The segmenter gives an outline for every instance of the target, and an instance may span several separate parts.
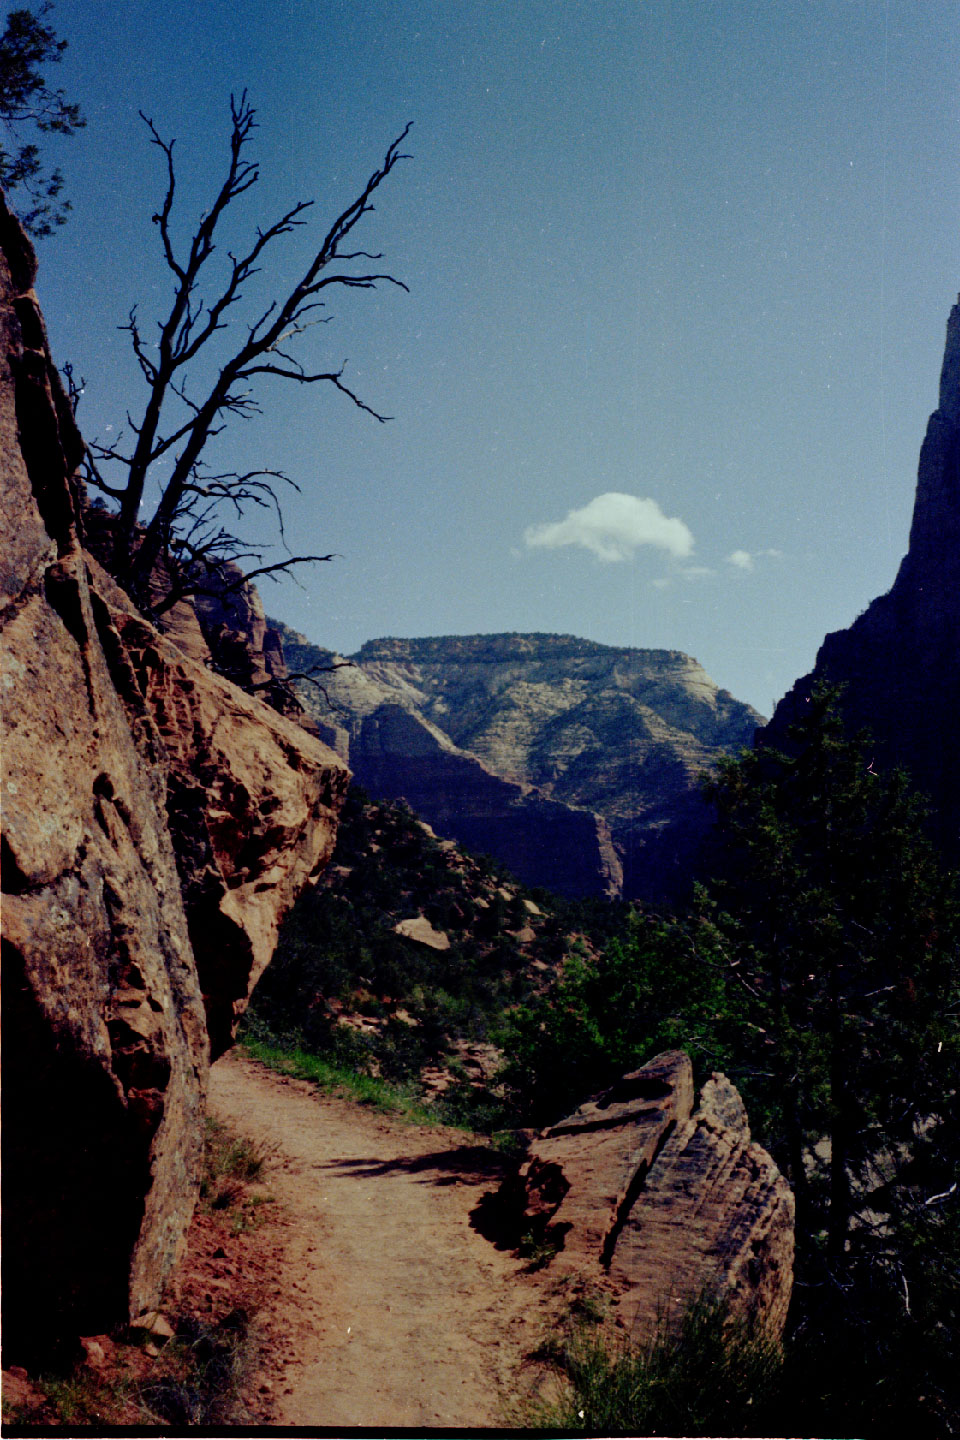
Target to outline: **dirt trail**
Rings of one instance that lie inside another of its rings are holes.
[[[211,1076],[211,1112],[247,1136],[279,1147],[267,1181],[288,1215],[289,1241],[269,1329],[284,1338],[287,1360],[277,1380],[277,1425],[308,1426],[482,1427],[507,1425],[500,1396],[514,1391],[521,1359],[540,1339],[558,1302],[556,1280],[529,1274],[512,1254],[498,1250],[471,1227],[468,1213],[497,1182],[489,1153],[466,1144],[453,1132],[398,1124],[353,1104],[319,1095],[311,1086],[277,1076],[235,1052],[218,1061]]]

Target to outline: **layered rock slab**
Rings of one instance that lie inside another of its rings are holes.
[[[38,1354],[54,1337],[102,1331],[158,1303],[163,1280],[176,1260],[195,1201],[210,1050],[221,1048],[271,948],[282,913],[333,848],[336,810],[348,777],[338,759],[297,728],[217,679],[148,626],[82,548],[77,522],[81,510],[72,477],[83,447],[50,357],[32,286],[36,264],[19,228],[0,203],[0,477],[3,748],[4,1182],[4,1343],[7,1356]]]
[[[621,1226],[624,1209],[648,1172],[668,1136],[691,1115],[694,1094],[692,1065],[683,1052],[666,1052],[642,1070],[624,1076],[617,1085],[586,1102],[575,1113],[541,1133],[520,1175],[525,1194],[525,1216],[534,1226],[548,1228],[555,1243],[562,1240],[565,1256],[588,1265],[606,1262]]]
[[[768,1334],[780,1336],[785,1323],[793,1279],[794,1211],[792,1192],[767,1152],[752,1141],[740,1097],[726,1078],[716,1074],[705,1084],[697,1113],[668,1138],[646,1178],[636,1203],[626,1216],[609,1265],[609,1274],[623,1295],[621,1313],[628,1326],[650,1327],[660,1315],[670,1324],[701,1293],[723,1297],[736,1318],[760,1322]]]
[[[703,1296],[727,1303],[731,1316],[759,1325],[770,1336],[782,1334],[793,1278],[794,1209],[791,1190],[766,1151],[751,1141],[746,1114],[738,1092],[724,1076],[715,1073],[704,1086],[695,1113],[692,1066],[683,1052],[667,1052],[584,1104],[577,1112],[539,1135],[519,1176],[523,1210],[521,1225],[562,1248],[563,1257],[583,1273],[604,1275],[619,1297],[620,1318],[638,1335],[675,1322],[689,1304]]]

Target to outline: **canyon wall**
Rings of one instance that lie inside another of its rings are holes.
[[[294,671],[319,667],[322,688],[298,681],[298,695],[325,739],[348,760],[358,779],[376,798],[404,798],[440,833],[473,850],[489,852],[508,865],[523,882],[574,895],[602,894],[659,899],[687,882],[687,858],[710,819],[698,793],[697,778],[720,755],[750,743],[762,717],[715,685],[697,663],[679,652],[610,647],[570,636],[510,634],[368,641],[343,669],[341,659],[277,624]]]
[[[82,503],[73,477],[83,446],[50,355],[33,287],[36,262],[19,226],[0,201],[0,615],[3,723],[2,805],[4,1128],[4,1349],[6,1362],[42,1354],[56,1340],[102,1331],[157,1305],[165,1277],[178,1258],[196,1197],[209,1062],[230,1043],[234,1024],[272,951],[281,917],[330,855],[349,773],[336,756],[298,726],[236,689],[145,621],[82,545]]]
[[[931,829],[941,849],[953,864],[960,862],[960,770],[956,762],[960,698],[960,356],[960,300],[949,315],[937,410],[930,417],[921,451],[909,547],[890,592],[879,598],[847,629],[826,636],[812,673],[800,679],[780,704],[761,738],[764,743],[782,744],[818,680],[844,684],[841,706],[852,729],[866,728],[873,736],[877,761],[886,766],[903,766],[932,803]]]

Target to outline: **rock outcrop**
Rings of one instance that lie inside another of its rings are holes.
[[[80,544],[74,471],[82,445],[48,350],[33,285],[35,262],[26,240],[0,200],[0,609],[3,719],[4,1211],[4,1347],[8,1359],[37,1353],[58,1337],[99,1332],[156,1305],[195,1205],[208,1063],[230,1041],[231,1029],[271,951],[282,915],[331,852],[348,772],[333,754],[300,729],[204,668],[144,620]]]
[[[750,743],[761,716],[717,688],[696,662],[679,653],[610,647],[566,636],[518,634],[368,642],[347,666],[320,675],[324,691],[302,684],[297,691],[324,739],[348,760],[360,783],[379,799],[404,798],[438,831],[470,849],[492,853],[524,882],[568,893],[660,897],[686,878],[685,859],[709,821],[697,789],[697,777],[720,754]],[[277,627],[295,670],[335,665],[338,659],[282,626]]]
[[[782,744],[818,680],[845,685],[841,705],[851,729],[868,728],[876,744],[876,759],[885,766],[902,766],[932,803],[932,832],[950,862],[960,862],[960,770],[956,758],[960,709],[960,370],[960,300],[949,316],[941,377],[938,409],[931,415],[921,451],[909,547],[890,592],[875,600],[849,628],[827,636],[818,654],[814,671],[799,681],[780,703],[761,743]]]
[[[287,682],[288,672],[279,633],[267,622],[262,602],[256,587],[246,582],[240,567],[228,561],[216,567],[197,560],[184,582],[192,586],[188,598],[163,608],[171,593],[171,575],[161,559],[155,568],[150,585],[158,628],[188,657],[217,673],[314,733],[314,729]],[[81,497],[80,532],[84,548],[109,571],[114,541],[115,517],[99,498]]]
[[[666,1052],[580,1107],[573,1115],[546,1130],[535,1140],[519,1177],[520,1228],[562,1248],[564,1262],[586,1276],[602,1274],[619,1298],[619,1316],[633,1332],[643,1334],[678,1318],[685,1306],[704,1295],[727,1302],[731,1316],[758,1325],[775,1338],[782,1333],[793,1284],[793,1195],[768,1153],[751,1141],[746,1113],[737,1091],[723,1075],[714,1074],[703,1087],[695,1113],[692,1065],[683,1052]]]

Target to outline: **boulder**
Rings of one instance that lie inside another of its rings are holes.
[[[2,846],[4,1003],[4,1350],[8,1359],[40,1355],[56,1339],[101,1333],[159,1303],[163,1282],[179,1255],[196,1198],[209,1056],[224,1048],[290,903],[331,852],[348,773],[336,757],[300,729],[214,675],[146,623],[81,545],[81,505],[73,475],[83,447],[49,352],[33,285],[35,262],[21,231],[0,201],[0,629],[3,665]]]
[[[738,1092],[725,1076],[713,1074],[703,1087],[695,1114],[692,1066],[683,1052],[666,1052],[595,1097],[535,1139],[520,1174],[521,1231],[557,1247],[581,1275],[603,1280],[619,1298],[619,1316],[635,1335],[649,1334],[662,1323],[672,1324],[692,1301],[705,1297],[726,1302],[731,1316],[756,1324],[774,1339],[782,1333],[792,1288],[794,1215],[792,1192],[767,1152],[751,1141],[746,1112]]]
[[[394,927],[395,933],[437,951],[447,951],[452,947],[449,935],[436,929],[424,915],[400,920]]]
[[[623,1213],[669,1135],[690,1116],[694,1097],[692,1065],[683,1052],[666,1052],[639,1071],[625,1075],[615,1086],[584,1103],[575,1113],[541,1133],[520,1175],[526,1195],[526,1214],[534,1229],[543,1228],[554,1242],[562,1241],[565,1257],[589,1265],[603,1262],[620,1227]]]
[[[792,1287],[794,1239],[793,1194],[768,1153],[751,1141],[745,1110],[737,1091],[724,1076],[714,1075],[704,1088],[697,1113],[668,1137],[622,1225],[607,1270],[621,1295],[621,1316],[626,1324],[638,1330],[649,1329],[661,1319],[671,1324],[690,1301],[702,1294],[726,1300],[732,1317],[760,1323],[769,1336],[779,1337],[784,1328]]]

